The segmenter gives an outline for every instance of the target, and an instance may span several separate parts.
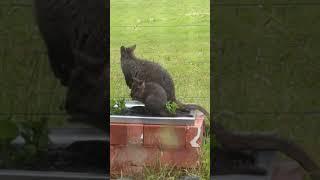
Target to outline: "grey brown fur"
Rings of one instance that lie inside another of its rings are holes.
[[[60,79],[63,85],[67,85],[72,70],[76,63],[77,63],[75,55],[73,53],[74,49],[85,53],[90,56],[103,58],[106,57],[105,50],[106,46],[107,28],[105,20],[106,20],[106,4],[105,0],[97,0],[93,1],[89,0],[35,0],[34,3],[35,14],[38,26],[46,45],[51,66],[56,77]]]
[[[159,84],[152,82],[145,82],[145,81],[134,78],[133,79],[131,94],[132,99],[137,100],[144,103],[147,110],[153,114],[155,115],[166,116],[172,116],[172,114],[168,113],[165,108],[167,101],[167,95],[165,91]]]
[[[46,47],[51,67],[55,77],[59,79],[62,85],[67,87],[66,108],[67,112],[72,115],[72,120],[77,121],[84,122],[104,130],[108,127],[105,121],[107,108],[108,90],[106,86],[109,74],[108,67],[109,61],[106,60],[107,32],[107,2],[104,0],[34,0],[34,6],[35,16],[38,26]]]
[[[161,86],[165,90],[167,97],[167,101],[174,102],[178,104],[181,110],[193,110],[197,109],[204,113],[209,118],[209,113],[202,107],[198,105],[192,104],[184,104],[177,100],[175,94],[175,88],[174,83],[170,74],[161,66],[157,63],[138,58],[135,56],[134,51],[136,48],[136,44],[130,47],[126,47],[122,46],[120,48],[121,59],[120,57],[121,63],[121,68],[125,78],[127,86],[131,89],[132,88],[133,78],[137,78],[137,79],[145,81],[146,83],[151,82],[155,83]]]
[[[127,86],[131,89],[133,81],[133,77],[141,80],[145,80],[145,82],[154,82],[158,84],[162,87],[163,87],[166,92],[168,100],[174,100],[175,98],[175,89],[174,84],[172,78],[168,72],[162,67],[158,64],[153,62],[142,59],[137,58],[134,53],[134,51],[136,47],[136,45],[132,45],[134,46],[128,47],[121,46],[120,50],[121,58],[121,68],[124,75]]]

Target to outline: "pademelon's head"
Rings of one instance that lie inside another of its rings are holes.
[[[127,47],[121,46],[120,49],[121,58],[124,59],[122,58],[130,59],[128,58],[132,58],[136,57],[134,55],[134,50],[136,49],[136,45],[134,45]]]
[[[134,77],[133,76],[133,81],[131,89],[131,93],[130,95],[132,99],[136,100],[140,100],[144,97],[143,96],[145,89],[145,81],[143,80],[138,79]]]

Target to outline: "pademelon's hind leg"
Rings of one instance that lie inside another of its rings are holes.
[[[145,105],[146,109],[152,113],[153,115],[157,115],[164,116],[164,117],[171,116],[165,109],[165,102],[163,102],[163,100],[156,96],[152,95],[151,95],[147,97],[145,101]]]

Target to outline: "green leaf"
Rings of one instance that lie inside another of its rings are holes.
[[[126,99],[122,98],[118,100],[111,100],[111,114],[121,114],[126,107],[125,106],[125,100]]]
[[[176,114],[177,106],[178,105],[174,102],[170,101],[166,103],[166,109],[169,113],[174,114]]]

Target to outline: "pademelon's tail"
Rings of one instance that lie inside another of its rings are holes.
[[[200,105],[192,104],[185,104],[177,100],[173,101],[178,105],[181,110],[185,110],[188,111],[193,110],[197,110],[201,111],[209,120],[209,114],[207,110],[201,106]]]

